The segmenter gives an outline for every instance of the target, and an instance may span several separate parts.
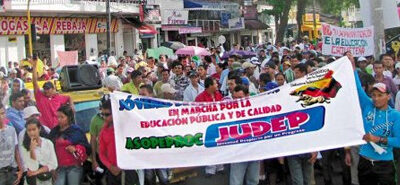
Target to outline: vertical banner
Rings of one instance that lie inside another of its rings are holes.
[[[364,144],[363,138],[364,130],[352,66],[348,58],[344,57],[335,62],[313,72],[301,79],[256,96],[229,101],[204,103],[186,102],[179,102],[138,96],[117,92],[111,94],[112,107],[116,144],[118,166],[123,169],[145,169],[199,166],[257,160],[325,150],[340,147]]]
[[[343,56],[344,52],[351,51],[353,55],[357,57],[373,55],[374,53],[374,31],[373,27],[359,28],[342,28],[327,24],[322,24],[322,54],[327,55],[339,56]]]

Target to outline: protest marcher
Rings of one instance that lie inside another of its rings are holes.
[[[246,185],[258,185],[259,181],[260,161],[247,161],[249,162],[234,163],[230,164],[230,173],[229,184],[232,185],[242,185],[244,181]],[[234,88],[233,96],[233,99],[239,99],[244,98],[249,96],[249,92],[247,88],[241,85],[239,85]]]
[[[114,131],[112,114],[111,101],[107,99],[102,105],[102,113],[101,113],[104,118],[104,126],[101,131],[99,137],[99,156],[102,163],[106,166],[108,170],[106,174],[106,180],[108,185],[138,185],[139,181],[137,173],[135,170],[121,170],[117,165],[116,153]]]
[[[174,70],[174,76],[170,82],[177,92],[175,100],[183,100],[183,95],[184,91],[188,85],[189,85],[190,81],[185,75],[183,72],[183,65],[179,61],[175,61],[174,63],[173,61],[172,67]]]
[[[19,92],[11,95],[11,99],[12,105],[11,107],[7,109],[7,113],[6,114],[9,121],[9,125],[14,127],[18,135],[25,127],[24,112],[23,113],[24,107],[24,97],[22,93],[20,92]]]
[[[199,84],[199,77],[196,71],[191,71],[188,76],[189,76],[191,82],[189,86],[185,89],[184,94],[183,101],[188,101],[192,102],[196,100],[195,99],[200,93],[204,91],[204,87],[200,85]]]
[[[34,94],[37,105],[37,107],[41,114],[40,120],[42,124],[46,126],[51,129],[57,126],[58,121],[57,118],[57,110],[63,105],[68,104],[74,112],[74,104],[71,98],[68,96],[58,94],[54,85],[51,81],[48,81],[43,84],[43,93],[40,89],[38,84],[37,69],[37,60],[32,60],[33,66],[33,80]]]
[[[90,137],[90,143],[92,152],[91,159],[92,165],[92,169],[95,173],[94,175],[96,185],[97,184],[102,184],[101,180],[103,176],[105,168],[105,167],[99,158],[99,152],[98,148],[99,144],[98,139],[99,141],[99,136],[100,132],[104,125],[104,118],[102,115],[102,104],[108,100],[110,99],[109,95],[104,95],[100,101],[99,108],[99,112],[92,117],[90,124],[90,131],[89,129]]]
[[[221,94],[219,93],[218,88],[218,84],[216,80],[210,77],[207,77],[204,82],[205,90],[201,93],[195,98],[195,102],[214,102],[221,101],[223,98]],[[218,172],[222,172],[224,170],[224,166],[222,165],[213,165],[211,166],[206,166],[205,171],[205,173],[209,176],[214,175]]]
[[[16,133],[14,128],[5,124],[6,113],[5,112],[4,106],[0,103],[0,185],[14,185],[19,183],[22,177],[23,172],[23,168],[22,164],[20,160],[20,155],[18,147],[18,142]]]
[[[162,69],[160,80],[156,82],[154,86],[153,85],[154,92],[156,96],[156,97],[160,98],[164,98],[163,97],[161,90],[161,87],[162,85],[170,82],[170,74],[169,76],[170,71],[167,69]]]
[[[372,99],[368,97],[361,85],[358,73],[355,72],[355,76],[358,94],[363,117],[364,127],[366,133],[362,138],[369,143],[360,146],[360,159],[358,167],[358,176],[360,185],[379,184],[395,184],[395,170],[393,160],[393,147],[400,147],[400,113],[391,108],[388,104],[391,96],[388,87],[383,83],[376,83],[373,87],[372,93],[371,95]],[[354,71],[355,67],[354,59],[351,59]],[[376,67],[382,67],[381,64]],[[351,152],[348,149],[347,152]]]
[[[24,96],[24,108],[31,106],[36,106],[36,103],[33,99],[32,101],[32,96],[31,92],[27,89],[22,89],[21,92]]]
[[[142,73],[138,70],[136,70],[131,73],[131,82],[128,83],[123,85],[121,89],[121,91],[127,91],[131,93],[132,94],[137,95],[139,94],[139,90],[140,86],[141,85],[143,80],[142,77]]]
[[[397,93],[398,89],[394,83],[391,77],[384,75],[384,68],[385,70],[383,63],[377,61],[373,64],[373,68],[375,75],[376,76],[374,76],[377,83],[381,83],[385,84],[388,89],[388,90],[391,94],[391,97],[395,98]]]
[[[58,166],[56,173],[56,185],[64,185],[67,181],[69,185],[73,185],[80,184],[83,173],[82,163],[87,159],[88,154],[90,154],[90,147],[86,137],[80,127],[75,124],[74,113],[72,109],[69,105],[62,105],[57,111],[58,125],[51,130],[49,137],[54,144],[57,156]]]
[[[53,143],[49,140],[45,138],[40,135],[42,127],[40,121],[36,118],[31,118],[27,120],[26,127],[26,132],[24,135],[23,141],[21,149],[21,155],[24,162],[24,168],[27,170],[26,181],[29,185],[52,185],[52,175],[51,171],[55,170],[58,166],[57,159]]]

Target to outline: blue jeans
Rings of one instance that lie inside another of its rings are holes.
[[[305,157],[293,156],[291,156],[287,158],[287,159],[293,185],[311,185],[311,176],[313,165],[309,162],[309,158]]]
[[[248,185],[256,185],[260,182],[259,181],[260,161],[250,161],[248,162],[236,163],[232,163],[230,167],[230,175],[229,184],[232,185],[242,185],[245,178],[245,184]]]
[[[59,167],[57,170],[57,178],[55,184],[56,185],[65,185],[67,181],[68,183],[68,185],[79,185],[81,182],[83,172],[83,168],[80,166],[73,166],[69,167]]]

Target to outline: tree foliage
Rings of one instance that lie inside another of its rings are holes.
[[[330,15],[339,16],[341,15],[341,11],[346,9],[353,5],[354,5],[357,7],[359,7],[359,0],[317,0],[317,2],[321,8],[321,13],[330,14]]]
[[[266,0],[266,1],[269,5],[273,7],[273,8],[268,10],[264,10],[263,13],[266,14],[273,16],[275,21],[277,35],[276,36],[276,42],[280,42],[283,41],[285,31],[287,26],[289,14],[289,11],[294,0]]]

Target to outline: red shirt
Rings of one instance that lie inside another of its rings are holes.
[[[112,126],[108,126],[108,124],[105,124],[100,133],[99,138],[99,157],[102,163],[109,169],[110,169],[111,165],[116,166],[117,166],[116,147],[114,133],[114,127]]]
[[[210,94],[206,91],[208,90],[204,90],[203,92],[198,95],[195,99],[195,102],[210,102],[221,101],[223,100],[223,96],[221,95],[219,91],[217,91],[214,93],[214,97]]]
[[[39,119],[43,125],[44,125],[51,129],[58,125],[57,115],[56,113],[60,106],[69,102],[70,98],[71,97],[67,96],[56,94],[50,98],[45,96],[42,91],[38,90],[36,90],[34,94],[35,94],[36,104],[37,102],[37,107],[41,115]]]
[[[210,76],[218,81],[216,82],[219,82],[221,76],[222,75],[218,73],[214,73],[214,74]]]
[[[55,151],[57,156],[58,162],[58,166],[64,167],[71,166],[80,165],[79,161],[75,159],[75,157],[69,152],[66,149],[67,146],[74,145],[68,140],[66,140],[62,138],[57,138],[55,144]]]

